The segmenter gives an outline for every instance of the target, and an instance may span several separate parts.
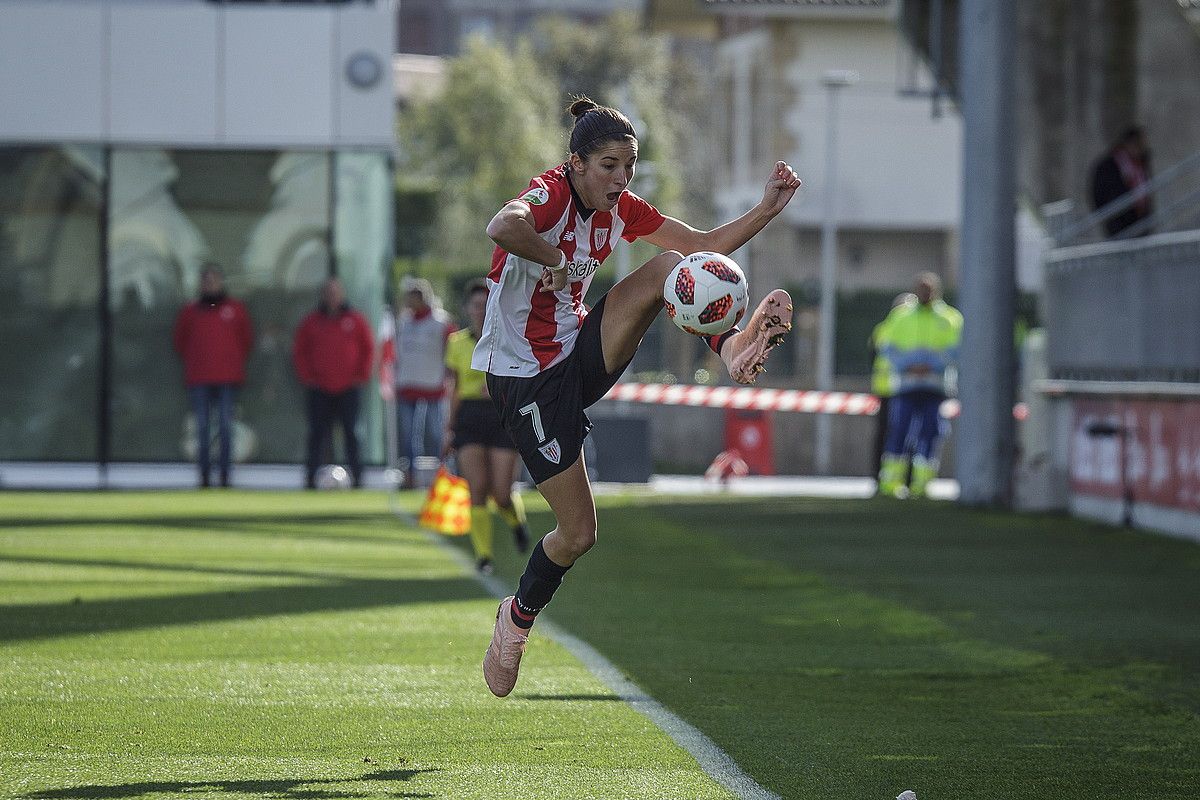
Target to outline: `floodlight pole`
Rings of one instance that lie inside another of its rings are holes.
[[[956,460],[962,505],[1005,507],[1011,505],[1015,433],[1012,412],[1014,397],[1014,356],[1013,333],[1015,297],[1014,241],[1015,191],[1014,57],[1016,37],[1015,4],[990,0],[963,0],[960,9],[960,92],[963,117],[963,195],[959,295],[964,324],[959,363],[959,389],[962,411],[958,427]]]
[[[837,275],[837,128],[839,90],[857,83],[859,74],[848,70],[828,70],[820,80],[826,91],[826,125],[823,220],[821,234],[821,274],[820,315],[818,337],[817,388],[822,391],[832,391],[834,387]],[[816,472],[827,476],[831,470],[831,442],[832,420],[829,414],[822,413],[817,415],[814,441]]]

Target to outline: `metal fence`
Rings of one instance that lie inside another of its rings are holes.
[[[1050,378],[1059,380],[1200,382],[1200,231],[1187,231],[1049,250],[1045,262],[1045,306]]]

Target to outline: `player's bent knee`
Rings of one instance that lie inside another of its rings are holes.
[[[670,250],[659,254],[647,262],[647,266],[654,264],[657,271],[661,271],[664,278],[684,257],[679,251]]]
[[[567,544],[572,553],[576,558],[584,554],[595,545],[597,538],[597,528],[594,519],[589,522],[585,520],[569,526],[563,526],[560,522],[559,533]]]

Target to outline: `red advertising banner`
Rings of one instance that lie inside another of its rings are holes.
[[[1118,499],[1127,491],[1133,501],[1189,511],[1200,511],[1200,401],[1100,399],[1074,399],[1070,467],[1071,490],[1076,493]]]

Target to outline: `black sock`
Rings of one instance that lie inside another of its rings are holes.
[[[511,607],[511,616],[515,625],[526,629],[531,627],[537,614],[549,603],[553,595],[561,584],[564,576],[569,567],[563,567],[553,562],[545,553],[542,542],[540,540],[534,547],[525,570],[519,582],[519,587]]]
[[[721,353],[721,348],[726,341],[742,329],[735,327],[723,334],[706,337],[705,338],[708,345],[719,357]]]

